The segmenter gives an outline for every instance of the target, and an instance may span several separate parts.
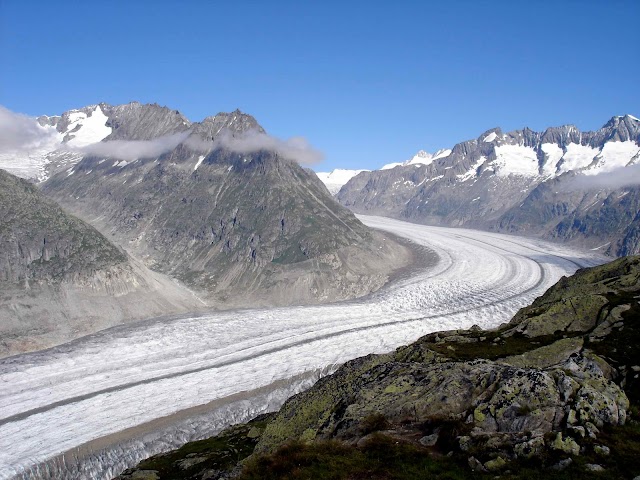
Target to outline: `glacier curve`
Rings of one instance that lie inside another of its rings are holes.
[[[470,230],[417,225],[381,217],[359,216],[366,225],[400,235],[435,252],[439,260],[433,265],[362,299],[326,305],[232,311],[152,320],[107,330],[55,348],[0,360],[0,479],[19,478],[109,479],[146,457],[213,434],[229,424],[244,421],[260,413],[278,408],[289,396],[305,388],[343,362],[365,354],[386,352],[433,331],[479,326],[485,328],[497,327],[562,277],[571,274],[578,268],[604,263],[605,257],[533,239]]]

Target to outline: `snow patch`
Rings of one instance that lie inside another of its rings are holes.
[[[96,106],[90,116],[83,112],[79,111],[74,111],[69,114],[69,126],[65,133],[74,137],[66,142],[69,146],[77,148],[85,147],[94,143],[99,142],[111,134],[112,129],[106,126],[108,118],[103,112],[100,106]]]
[[[478,168],[485,163],[486,159],[485,157],[481,156],[475,164],[471,166],[469,170],[463,174],[457,175],[457,181],[464,182],[476,176]]]
[[[361,172],[369,170],[358,170],[336,169],[330,172],[317,172],[316,174],[318,177],[325,185],[332,195],[336,195],[345,184],[352,178]]]
[[[195,172],[202,163],[205,158],[205,155],[203,155],[199,157],[197,162],[193,170]]]
[[[433,155],[430,154],[423,150],[420,150],[416,155],[406,162],[404,162],[404,165],[430,165],[433,161]]]
[[[402,162],[394,162],[396,163],[392,163],[384,165],[380,170],[386,170],[395,168],[395,167],[404,165],[404,163]]]
[[[445,158],[449,156],[452,152],[452,150],[450,149],[440,149],[442,150],[438,150],[434,155],[433,154],[432,161],[434,161],[441,158]]]
[[[396,162],[387,164],[383,166],[380,170],[385,170],[392,169],[398,166],[413,166],[428,165],[432,164],[435,160],[447,157],[452,153],[452,149],[440,149],[433,155],[421,149],[416,155],[410,159],[404,162]]]
[[[492,132],[483,139],[483,142],[488,143],[493,142],[497,137],[497,136],[496,132]]]
[[[602,150],[596,157],[596,164],[585,170],[584,173],[588,175],[593,175],[612,171],[629,165],[634,157],[640,153],[640,148],[634,141],[625,141],[623,142],[612,141],[605,143]]]
[[[562,158],[564,154],[563,150],[557,144],[551,143],[546,143],[541,145],[541,149],[545,155],[545,161],[543,165],[543,175],[552,176],[556,174],[558,168],[558,164]]]
[[[538,176],[538,162],[536,153],[533,148],[522,145],[502,145],[495,148],[495,152],[497,157],[491,164],[495,167],[496,173],[500,176],[518,175],[519,176]]]
[[[598,154],[598,150],[588,146],[572,143],[566,146],[566,151],[561,162],[560,161],[557,167],[557,174],[564,173],[573,170],[581,169],[587,167],[593,161],[594,157]]]

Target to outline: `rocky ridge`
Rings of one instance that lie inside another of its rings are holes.
[[[599,478],[604,470],[608,478],[632,478],[640,474],[638,467],[640,385],[638,364],[640,339],[640,257],[626,257],[602,266],[580,270],[571,278],[563,278],[530,306],[520,310],[510,322],[493,331],[471,330],[434,333],[386,355],[371,355],[348,362],[334,374],[320,380],[313,388],[291,398],[273,418],[252,431],[253,454],[236,466],[208,472],[192,465],[182,468],[176,452],[153,457],[141,464],[149,478],[310,478],[420,478],[426,474],[456,478],[493,478],[497,473],[506,478],[526,478],[544,473],[545,478]],[[117,479],[139,478],[140,469],[130,469]],[[207,461],[208,453],[193,455],[195,463]]]
[[[106,155],[105,150],[86,155],[74,166],[54,175],[42,185],[42,189],[65,208],[92,225],[127,251],[153,269],[169,275],[196,289],[215,306],[233,307],[325,302],[361,296],[382,286],[391,271],[409,262],[409,251],[385,236],[372,232],[332,198],[314,174],[300,166],[293,154],[268,137],[254,118],[241,112],[221,113],[197,123],[189,123],[178,112],[153,105],[132,104],[115,108],[113,114],[107,106],[97,106],[109,115],[105,124],[112,132],[99,143],[102,150],[120,146],[123,138],[165,143],[168,135],[174,141],[160,154],[138,156],[128,160]],[[139,143],[124,144],[136,149]],[[141,132],[153,132],[143,137]]]
[[[342,204],[359,213],[385,215],[420,223],[477,228],[542,237],[600,250],[614,256],[640,253],[638,211],[640,192],[637,181],[633,181],[640,162],[640,121],[631,115],[613,118],[596,132],[581,132],[574,126],[569,125],[536,132],[527,128],[507,133],[497,128],[486,131],[476,139],[457,144],[452,150],[441,152],[438,159],[425,154],[422,159],[356,175],[339,191],[337,198]],[[625,181],[621,181],[620,169],[630,168]],[[608,180],[614,173],[618,172],[616,181]]]
[[[162,275],[152,272],[133,260],[92,227],[65,212],[52,201],[44,197],[33,184],[0,170],[0,305],[0,357],[22,352],[49,347],[107,327],[155,315],[175,313],[201,308],[203,304],[189,291]]]

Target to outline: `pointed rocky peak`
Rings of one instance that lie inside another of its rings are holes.
[[[36,118],[36,120],[40,126],[45,127],[49,126],[50,127],[56,127],[58,123],[61,119],[63,117],[59,116],[55,116],[41,115]]]
[[[561,147],[564,147],[571,143],[580,144],[581,132],[575,125],[563,125],[563,126],[547,128],[542,135],[540,142],[543,144],[555,144]]]
[[[209,140],[213,140],[225,131],[229,133],[233,136],[251,131],[262,133],[266,133],[253,116],[244,113],[237,109],[232,112],[221,112],[213,116],[206,117],[202,122],[193,125],[193,133],[199,135],[204,139]]]
[[[499,127],[495,127],[485,132],[477,138],[478,143],[492,143],[499,139],[502,135],[502,131]]]
[[[432,158],[433,155],[429,153],[424,150],[419,150],[414,157],[415,158],[419,158],[428,159]]]
[[[594,138],[591,143],[604,143],[610,141],[619,141],[617,142],[633,141],[640,144],[640,121],[635,117],[629,114],[622,116],[614,116],[599,130],[595,133]]]
[[[404,165],[428,165],[432,163],[433,159],[433,155],[423,150],[419,150],[411,159],[404,163]]]
[[[541,134],[533,130],[528,127],[524,127],[523,129],[509,132],[503,136],[503,140],[500,144],[517,145],[535,148],[538,145]]]

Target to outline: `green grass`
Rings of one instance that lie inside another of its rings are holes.
[[[494,360],[514,355],[519,355],[553,343],[564,338],[581,337],[585,334],[581,332],[575,332],[571,334],[560,332],[552,335],[540,336],[533,338],[517,333],[507,337],[500,336],[504,331],[499,331],[485,331],[477,333],[473,332],[465,333],[466,337],[477,338],[476,342],[465,343],[459,342],[449,342],[445,341],[441,343],[427,343],[428,348],[453,360],[460,361],[468,361],[481,358],[481,359]],[[484,336],[484,340],[479,339]],[[494,342],[496,338],[500,339]]]

